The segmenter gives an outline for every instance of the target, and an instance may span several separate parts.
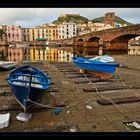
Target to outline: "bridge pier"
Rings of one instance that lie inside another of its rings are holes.
[[[100,39],[99,42],[99,48],[98,55],[103,55],[103,51],[104,43],[102,39]]]

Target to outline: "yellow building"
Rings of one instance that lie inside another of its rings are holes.
[[[29,41],[35,41],[39,39],[44,39],[49,41],[53,41],[58,39],[58,35],[57,26],[52,25],[54,26],[47,25],[45,26],[41,26],[37,27],[29,28]]]
[[[47,39],[47,33],[45,28],[30,28],[29,31],[29,41],[36,41],[38,39]]]

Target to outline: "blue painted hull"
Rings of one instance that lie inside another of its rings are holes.
[[[118,63],[110,63],[100,62],[95,60],[91,60],[84,58],[76,57],[78,58],[73,58],[73,63],[77,66],[84,69],[91,71],[94,71],[101,72],[113,75],[114,74],[116,69],[119,65]]]
[[[50,84],[50,80],[48,78],[44,73],[37,69],[33,67],[29,66],[25,66],[17,68],[10,72],[9,77],[8,75],[7,81],[9,84],[12,90],[13,95],[17,101],[21,106],[24,110],[26,112],[32,104],[28,99],[35,102],[36,101],[40,98],[41,98],[44,93],[48,90]],[[32,76],[31,74],[32,72]]]

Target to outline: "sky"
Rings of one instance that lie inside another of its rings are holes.
[[[115,12],[115,15],[120,17],[127,21],[135,24],[139,24],[140,22],[140,8],[0,8],[0,25],[5,25],[3,24],[10,25],[21,25],[21,27],[30,27],[43,24],[46,23],[50,23],[55,20],[61,15],[59,14],[79,14],[82,16],[86,17],[90,20],[95,18],[103,16],[108,12]]]

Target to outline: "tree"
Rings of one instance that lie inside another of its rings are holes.
[[[4,34],[5,35],[6,35],[5,31],[2,29],[0,29],[0,41],[4,40],[2,39]]]

